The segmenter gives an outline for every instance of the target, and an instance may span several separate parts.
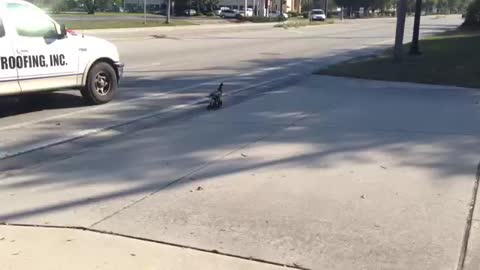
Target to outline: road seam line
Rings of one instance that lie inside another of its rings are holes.
[[[467,218],[462,244],[459,259],[456,270],[463,270],[465,265],[465,261],[467,256],[469,241],[473,219],[474,212],[476,204],[476,200],[478,193],[480,178],[480,161],[477,166],[477,170],[476,172],[474,185],[472,193],[471,203],[469,205],[469,212]]]
[[[64,229],[82,231],[120,237],[140,241],[153,243],[160,244],[172,247],[181,248],[197,251],[212,254],[239,259],[249,261],[292,269],[307,270],[312,270],[295,264],[285,264],[267,260],[252,257],[248,257],[234,254],[230,253],[221,252],[217,250],[209,250],[202,248],[174,243],[158,240],[143,237],[139,237],[135,236],[107,231],[89,228],[88,227],[76,226],[39,225],[33,224],[10,223],[0,223],[0,226],[15,227],[45,228],[46,229]]]

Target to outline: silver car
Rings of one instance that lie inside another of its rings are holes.
[[[309,17],[310,21],[322,21],[326,20],[326,16],[325,12],[321,9],[312,9],[309,14]]]

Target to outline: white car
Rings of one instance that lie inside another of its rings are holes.
[[[247,8],[246,13],[246,15],[244,10],[240,11],[240,15],[244,16],[249,17],[253,16],[253,9],[251,8]]]
[[[79,89],[85,100],[91,104],[102,104],[111,101],[116,94],[119,80],[123,73],[123,65],[120,61],[118,50],[114,44],[101,39],[75,34],[67,30],[52,19],[40,9],[26,1],[18,0],[1,0],[0,8],[0,96],[22,95],[28,93],[67,89]]]
[[[322,21],[326,20],[326,16],[325,12],[321,9],[312,9],[309,14],[309,17],[310,21]]]
[[[188,16],[193,16],[197,14],[196,10],[192,9],[188,9],[184,11],[184,14]]]

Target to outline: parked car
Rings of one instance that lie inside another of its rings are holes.
[[[155,15],[167,15],[166,12],[167,14],[166,10],[167,11],[166,9],[156,9],[158,10],[153,10],[151,13]]]
[[[253,9],[251,8],[247,8],[246,13],[246,15],[244,11],[245,10],[240,11],[240,15],[244,16],[249,17],[253,16]]]
[[[241,14],[239,12],[232,10],[224,10],[222,11],[220,16],[223,18],[227,19],[231,19],[235,18],[237,19],[241,17]]]
[[[230,10],[230,8],[228,7],[221,7],[213,12],[216,14],[214,15],[221,16],[221,13],[225,10]]]
[[[192,9],[188,9],[184,11],[184,14],[187,16],[193,16],[197,14],[196,10]]]
[[[309,14],[309,20],[312,21],[322,21],[326,20],[326,16],[325,12],[321,9],[312,9]]]

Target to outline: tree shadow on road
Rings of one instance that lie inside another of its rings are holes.
[[[0,99],[0,118],[2,118],[46,110],[51,110],[71,108],[76,108],[86,106],[86,104],[81,97],[73,93],[59,92],[54,93],[32,94],[17,97],[4,97]]]

